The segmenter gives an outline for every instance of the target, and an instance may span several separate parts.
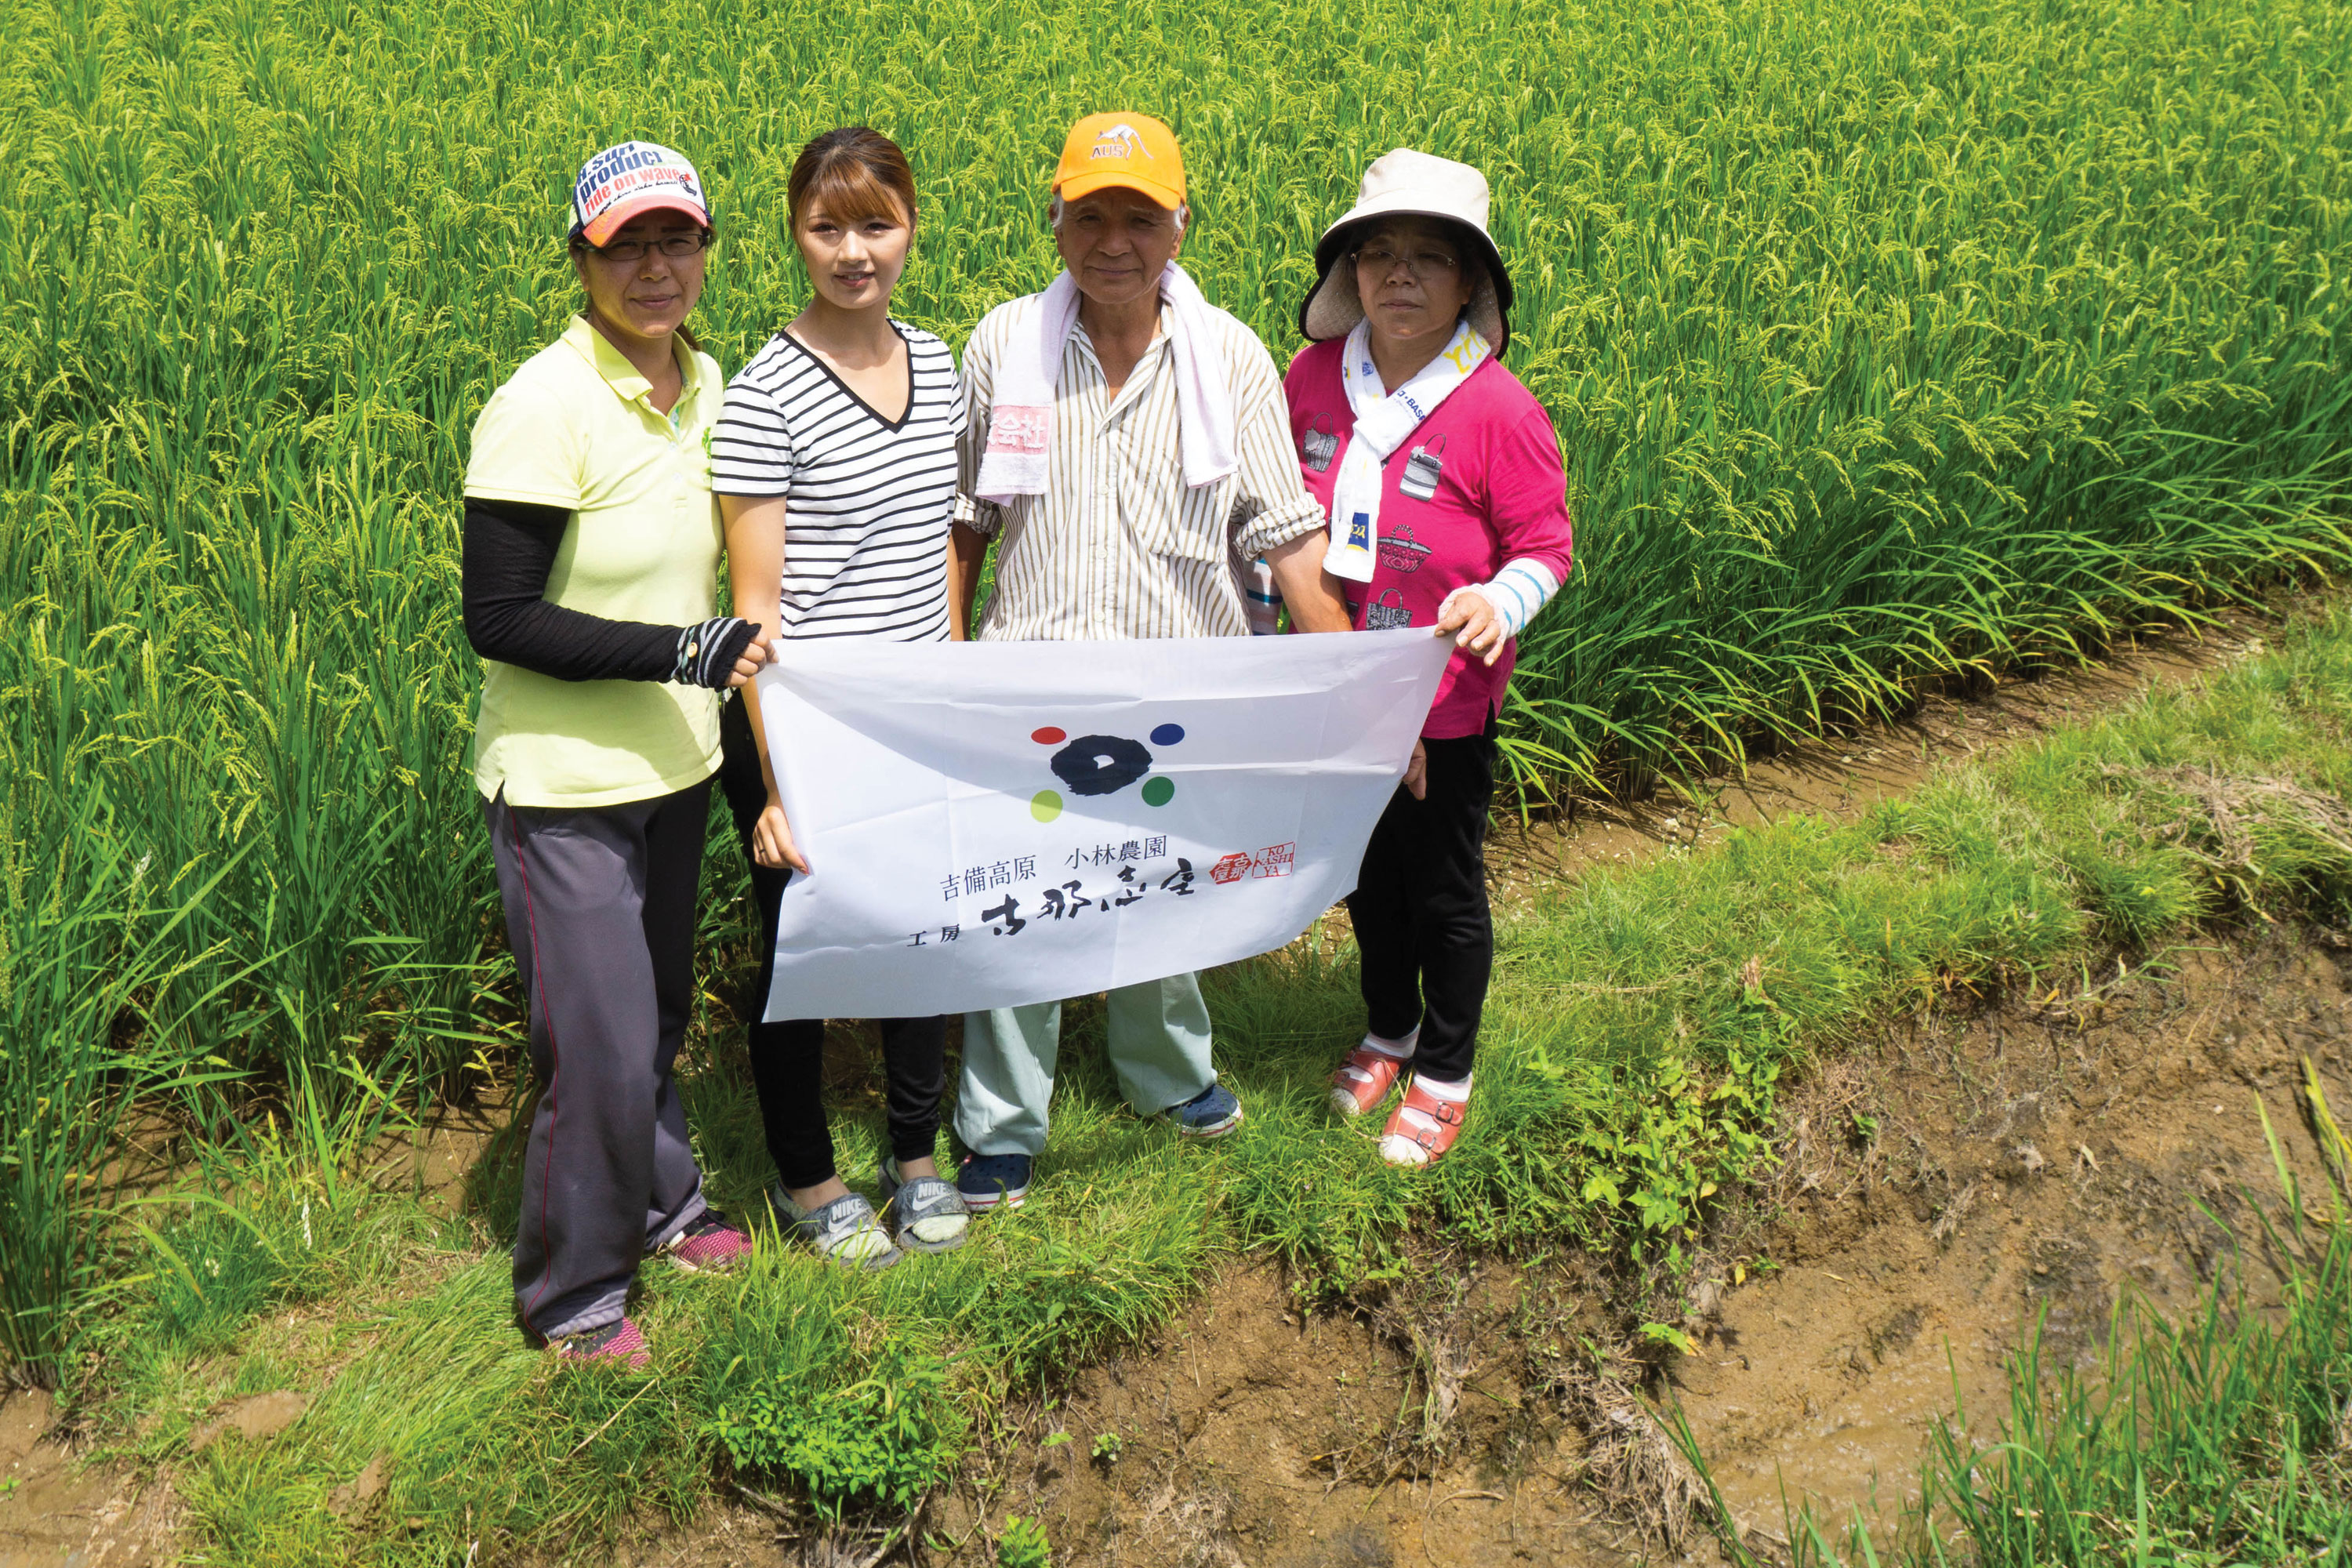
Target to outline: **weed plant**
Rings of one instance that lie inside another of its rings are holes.
[[[963,1453],[965,1433],[943,1362],[895,1342],[885,1344],[869,1359],[864,1376],[844,1383],[845,1357],[836,1352],[810,1364],[778,1367],[762,1348],[757,1374],[740,1404],[721,1403],[711,1432],[739,1471],[783,1473],[794,1478],[821,1519],[838,1522],[846,1508],[862,1507],[904,1515],[951,1476]]]
[[[1004,1529],[998,1540],[997,1559],[999,1568],[1052,1568],[1050,1544],[1041,1519],[1012,1515],[1007,1518]]]

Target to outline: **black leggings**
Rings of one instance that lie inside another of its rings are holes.
[[[752,857],[753,829],[767,800],[766,789],[747,714],[740,697],[730,697],[721,715],[721,784],[750,868],[762,928],[761,963],[743,1005],[751,1064],[770,1153],[784,1186],[796,1190],[814,1186],[835,1175],[832,1140],[823,1101],[822,1072],[824,1019],[761,1022],[772,984],[781,901],[793,872],[761,867]],[[880,1020],[887,1080],[887,1110],[892,1153],[900,1163],[935,1155],[944,1081],[945,1016]]]
[[[1360,954],[1361,984],[1371,1034],[1395,1040],[1420,1027],[1413,1069],[1441,1081],[1457,1081],[1470,1072],[1492,962],[1493,940],[1482,850],[1494,785],[1495,742],[1489,735],[1423,741],[1427,755],[1425,798],[1415,801],[1401,784],[1370,837],[1355,891],[1347,900]]]

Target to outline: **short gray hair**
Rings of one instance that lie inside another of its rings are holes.
[[[1052,198],[1049,212],[1050,227],[1057,234],[1062,226],[1066,209],[1066,200],[1056,193]],[[1184,233],[1190,219],[1189,204],[1181,204],[1174,211],[1174,226],[1179,237]]]

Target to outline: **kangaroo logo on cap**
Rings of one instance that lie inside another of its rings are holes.
[[[1097,135],[1089,154],[1090,158],[1115,157],[1124,159],[1131,157],[1136,151],[1140,151],[1148,159],[1153,156],[1137,131],[1122,121],[1113,125]]]

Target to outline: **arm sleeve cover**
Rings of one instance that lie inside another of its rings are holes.
[[[564,680],[627,679],[666,682],[677,678],[682,628],[607,619],[550,603],[543,597],[570,515],[564,509],[467,497],[463,532],[462,592],[464,626],[470,644],[478,655]]]
[[[1477,589],[1490,602],[1506,629],[1506,637],[1517,637],[1561,586],[1558,579],[1544,563],[1527,557],[1507,562],[1490,581]]]

